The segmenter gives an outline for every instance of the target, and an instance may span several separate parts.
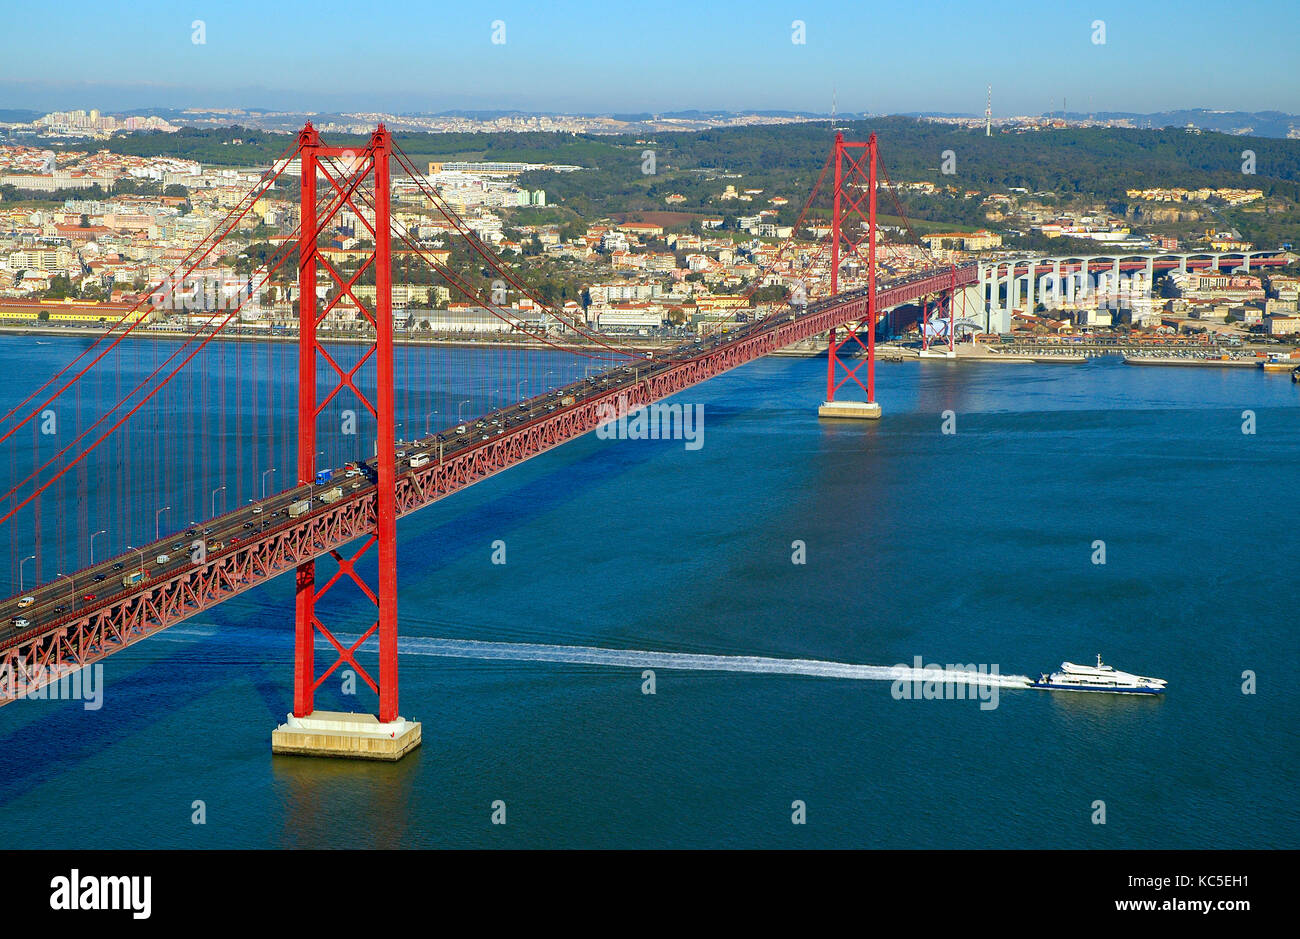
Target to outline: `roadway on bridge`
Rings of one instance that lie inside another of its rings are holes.
[[[332,469],[332,480],[322,485],[303,484],[233,510],[108,559],[12,596],[0,603],[0,648],[6,648],[85,617],[99,609],[143,591],[189,568],[308,521],[312,516],[334,510],[341,503],[366,497],[377,486],[378,461],[376,456],[362,463]],[[763,319],[743,324],[711,338],[684,343],[670,352],[617,366],[598,376],[588,377],[421,439],[397,444],[398,477],[418,471],[411,459],[425,457],[434,462],[483,445],[494,438],[517,432],[555,412],[582,406],[585,401],[628,387],[729,345],[771,331],[791,320],[806,317],[834,305],[860,299],[866,289],[843,293],[788,314],[771,314]],[[882,283],[879,290],[895,289],[936,276],[932,270]],[[289,517],[289,508],[305,498],[311,502],[308,512]],[[192,560],[193,541],[206,540],[201,563]],[[338,486],[342,496],[325,504],[319,495]],[[138,583],[127,585],[122,579],[138,569],[144,575]]]

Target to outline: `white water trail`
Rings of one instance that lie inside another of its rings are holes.
[[[618,667],[794,675],[876,681],[935,681],[943,683],[1024,687],[1030,684],[1028,676],[993,674],[939,667],[883,666],[808,659],[615,649],[599,647],[413,637],[399,638],[398,653],[486,660],[604,665]]]
[[[1031,681],[1028,676],[974,671],[961,666],[927,665],[921,668],[906,665],[884,666],[811,659],[638,650],[588,646],[404,636],[398,639],[398,654],[497,661],[602,665],[611,667],[790,675],[872,681],[934,682],[957,685],[1015,687],[1028,687]],[[178,642],[230,633],[231,629],[194,624],[159,633]],[[359,636],[335,634],[344,647],[351,647]],[[378,640],[372,637],[359,647],[368,652],[377,652]],[[332,650],[327,641],[317,636],[317,646]],[[264,633],[257,633],[260,640],[270,638]]]

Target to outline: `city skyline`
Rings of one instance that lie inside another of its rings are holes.
[[[983,112],[987,85],[993,85],[993,115],[1118,111],[1141,113],[1186,109],[1300,112],[1300,93],[1289,80],[1290,51],[1298,37],[1285,4],[1272,0],[1255,6],[1256,20],[1272,28],[1216,33],[1207,27],[1215,10],[1209,4],[1081,5],[1035,11],[1033,18],[1008,1],[983,4],[979,16],[925,1],[902,9],[837,9],[826,3],[782,4],[760,0],[744,16],[669,1],[648,11],[649,41],[639,49],[628,44],[628,23],[596,3],[578,2],[543,11],[508,1],[491,10],[402,5],[367,10],[370,28],[343,5],[288,3],[265,8],[237,0],[183,15],[155,0],[134,6],[132,18],[101,22],[99,5],[73,0],[57,5],[62,14],[30,23],[0,70],[0,94],[10,107],[35,109],[254,108],[313,111],[521,110],[542,113],[655,112],[689,110],[830,112],[833,98],[840,111],[856,113]],[[846,36],[917,34],[918,23],[933,26],[922,45],[848,40]],[[52,75],[48,48],[66,49]],[[334,75],[334,89],[317,91],[321,73]],[[356,62],[352,75],[339,65]]]

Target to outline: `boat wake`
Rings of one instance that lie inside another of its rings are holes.
[[[793,675],[873,681],[937,681],[955,684],[981,684],[1005,687],[1027,687],[1032,679],[1019,675],[993,675],[971,671],[858,664],[823,660],[616,649],[601,647],[407,637],[399,640],[399,653],[407,654],[506,661],[602,665],[616,667]]]
[[[864,681],[938,682],[956,685],[977,685],[1028,688],[1032,680],[1029,676],[995,674],[959,668],[870,665],[826,660],[762,656],[711,654],[613,648],[570,644],[551,644],[404,636],[398,638],[398,654],[504,662],[576,664],[638,669],[657,669],[803,676]],[[232,629],[192,625],[172,628],[156,636],[182,642],[222,635],[230,636]],[[260,631],[241,631],[241,639],[280,641],[281,636]],[[372,637],[359,648],[370,653],[377,651],[378,640]],[[348,648],[360,637],[336,634],[336,638]],[[317,645],[329,649],[329,642],[318,636]]]

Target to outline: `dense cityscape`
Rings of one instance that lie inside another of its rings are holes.
[[[185,283],[167,283],[168,274],[268,166],[206,163],[167,153],[167,139],[180,129],[157,117],[113,116],[94,110],[45,114],[27,125],[9,124],[10,136],[36,131],[49,136],[48,144],[0,144],[0,324],[8,328],[35,326],[101,328],[128,311],[157,333],[189,332],[241,292],[252,295],[239,308],[240,330],[289,333],[296,329],[293,288],[286,276],[267,277],[257,265],[298,223],[296,195],[287,177],[240,221],[228,254],[192,271]],[[829,290],[830,259],[817,249],[829,227],[817,216],[795,228],[800,196],[791,189],[750,184],[742,173],[717,171],[691,181],[706,186],[705,196],[666,192],[660,212],[628,211],[597,217],[548,212],[547,176],[591,174],[590,168],[567,162],[429,160],[426,177],[480,239],[507,258],[547,263],[546,300],[565,311],[559,319],[512,289],[491,300],[510,309],[513,322],[486,309],[491,284],[479,284],[484,304],[465,298],[428,273],[393,284],[394,327],[410,338],[452,340],[564,330],[575,317],[593,327],[661,342],[703,331],[747,308],[760,316],[798,293],[819,296]],[[1221,220],[1219,208],[1269,212],[1278,201],[1256,186],[1168,186],[1126,189],[1122,201],[1008,187],[999,192],[948,185],[938,180],[894,180],[896,192],[962,206],[953,216],[984,223],[947,231],[935,220],[919,237],[897,224],[892,233],[902,241],[883,262],[886,270],[902,274],[935,261],[996,263],[1028,255],[1003,240],[1031,245],[1042,255],[1235,254],[1274,251],[1283,267],[1171,271],[1117,298],[1119,282],[1069,294],[1040,290],[1037,304],[1015,306],[1004,324],[966,322],[954,338],[989,342],[998,334],[1022,338],[1120,336],[1133,341],[1196,336],[1216,345],[1284,341],[1300,332],[1291,244],[1254,244]],[[412,182],[398,180],[394,213],[405,235],[439,261],[450,262],[453,226],[422,201]],[[508,118],[410,125],[437,132],[600,133],[600,127],[548,117]],[[94,148],[94,139],[150,131],[160,152],[146,156]],[[361,240],[357,220],[344,213],[337,219],[328,250],[346,266]],[[322,328],[347,330],[360,314],[345,297]],[[887,338],[925,342],[923,316],[915,316]],[[789,120],[752,115],[717,121],[715,126],[778,125]],[[379,114],[357,119],[403,122],[400,116]]]

